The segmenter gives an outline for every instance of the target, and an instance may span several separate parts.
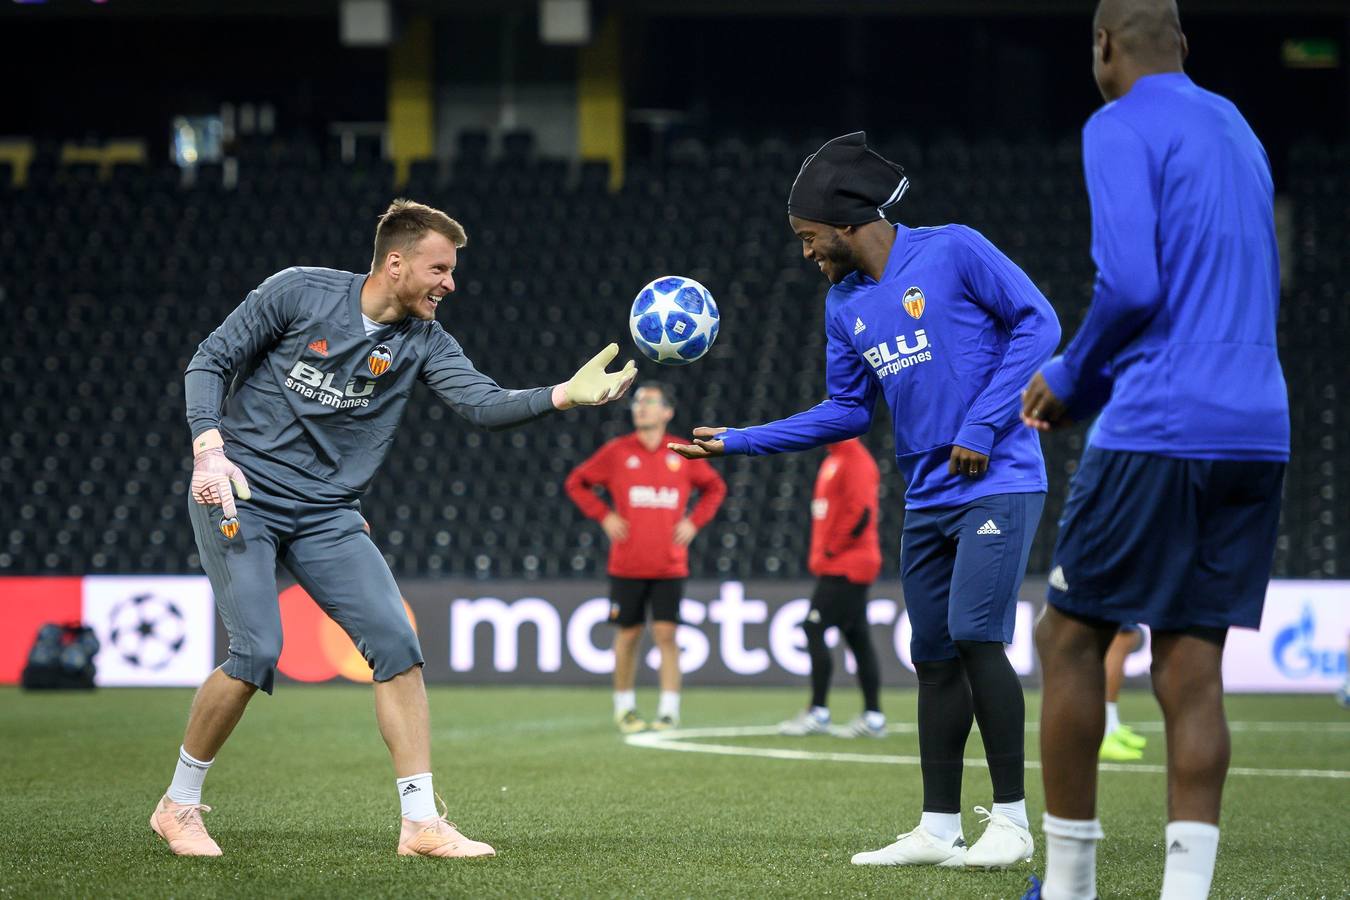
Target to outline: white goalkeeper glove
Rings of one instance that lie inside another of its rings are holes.
[[[232,539],[238,534],[239,526],[234,496],[246,501],[251,498],[251,492],[244,474],[240,468],[226,457],[223,450],[223,439],[217,429],[209,429],[193,439],[194,467],[190,490],[192,499],[201,505],[218,505],[222,507],[223,518],[219,527],[226,538]]]
[[[630,359],[620,371],[611,373],[606,371],[607,365],[614,360],[619,351],[617,343],[611,343],[580,368],[568,382],[555,387],[553,395],[554,405],[561,410],[578,405],[588,406],[604,404],[618,399],[625,395],[636,376],[636,363]]]

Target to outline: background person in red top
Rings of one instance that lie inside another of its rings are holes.
[[[686,460],[665,448],[674,439],[664,430],[674,415],[673,395],[667,384],[647,383],[637,388],[631,405],[635,432],[611,440],[569,474],[564,489],[586,517],[599,521],[610,542],[608,571],[611,581],[611,622],[618,627],[615,644],[614,699],[615,720],[622,732],[632,733],[648,727],[637,711],[634,691],[638,647],[650,607],[653,639],[660,649],[660,699],[654,729],[674,728],[679,722],[681,677],[676,634],[684,582],[688,574],[688,544],[715,514],[726,493],[725,483],[707,462]],[[685,513],[694,489],[701,494],[692,512]],[[607,505],[593,489],[605,488],[613,508]]]
[[[780,733],[791,735],[831,733],[827,697],[834,664],[824,636],[828,629],[837,626],[857,662],[857,675],[864,699],[864,712],[836,734],[849,737],[885,737],[885,720],[879,705],[879,671],[866,614],[868,590],[880,572],[881,558],[877,528],[879,472],[873,457],[858,438],[828,445],[828,454],[819,469],[811,507],[812,533],[809,568],[818,578],[804,626],[812,663],[810,707],[795,718],[780,724]]]

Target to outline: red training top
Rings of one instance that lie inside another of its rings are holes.
[[[842,576],[857,584],[871,584],[879,576],[881,564],[877,522],[878,506],[879,469],[869,452],[857,438],[828,446],[828,454],[818,472],[811,509],[813,519],[809,569],[813,574]]]
[[[564,488],[585,516],[600,522],[611,510],[592,488],[604,487],[614,506],[613,511],[629,523],[629,538],[611,543],[608,567],[610,576],[641,579],[667,579],[688,577],[688,548],[674,544],[674,527],[685,514],[693,488],[701,494],[689,518],[696,527],[703,528],[714,516],[726,494],[726,484],[709,463],[703,460],[687,460],[667,449],[667,443],[689,443],[686,439],[663,435],[656,450],[646,450],[635,432],[611,440],[569,473]]]

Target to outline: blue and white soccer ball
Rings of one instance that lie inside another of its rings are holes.
[[[704,356],[715,342],[720,324],[720,315],[712,294],[699,282],[684,276],[663,276],[652,281],[639,292],[633,303],[630,316],[630,330],[635,344],[646,357],[665,365],[686,365]]]

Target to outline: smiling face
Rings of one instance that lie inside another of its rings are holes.
[[[842,228],[789,215],[789,225],[802,243],[804,257],[817,264],[821,272],[831,284],[837,284],[859,267],[857,256],[845,236],[853,231],[852,227]]]
[[[407,252],[393,251],[386,257],[386,270],[394,289],[394,295],[404,315],[424,320],[434,319],[439,302],[455,290],[453,275],[457,262],[457,248],[449,239],[435,231],[423,235]]]

